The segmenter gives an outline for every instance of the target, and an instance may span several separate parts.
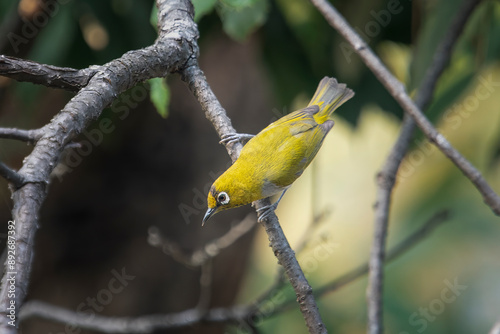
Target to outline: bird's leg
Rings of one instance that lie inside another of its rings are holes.
[[[256,135],[249,134],[232,133],[228,134],[222,135],[221,139],[219,143],[221,144],[225,144],[237,142],[239,141],[243,144],[255,136]]]
[[[261,213],[258,218],[258,221],[261,222],[270,214],[275,211],[278,205],[288,188],[283,191],[278,200],[274,203],[270,205],[265,206],[256,210],[259,213]]]

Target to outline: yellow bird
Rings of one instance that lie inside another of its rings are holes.
[[[264,219],[271,211],[275,209],[285,192],[311,162],[320,148],[326,135],[335,123],[330,117],[337,108],[354,96],[354,92],[343,84],[339,84],[336,79],[326,77],[321,80],[312,99],[307,107],[289,114],[269,125],[255,136],[244,134],[231,134],[222,138],[222,142],[238,141],[251,138],[243,148],[238,159],[212,185],[208,195],[208,209],[203,219],[203,224],[213,215],[224,210],[241,206],[281,193],[280,197],[276,203],[260,209],[265,211],[259,216],[259,220]]]

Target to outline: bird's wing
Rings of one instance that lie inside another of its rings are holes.
[[[252,173],[258,170],[262,172],[264,185],[262,184],[263,195],[267,196],[274,191],[281,191],[301,175],[317,153],[326,134],[331,127],[324,124],[318,124],[313,115],[319,111],[319,107],[315,105],[294,112],[281,118],[264,129],[253,138],[244,146],[239,159],[242,164],[252,166]],[[333,124],[333,120],[328,122]]]
[[[315,113],[319,112],[319,107],[315,105],[313,106],[307,107],[293,112],[289,114],[284,116],[271,124],[264,130],[267,130],[276,127],[285,125],[290,123],[301,122],[299,121],[314,119],[313,116]]]
[[[317,108],[306,108],[291,114],[283,121],[274,123],[268,134],[262,134],[270,140],[265,140],[266,144],[267,160],[270,165],[266,167],[267,173],[267,180],[271,183],[279,187],[285,187],[291,184],[294,180],[300,176],[315,156],[321,146],[323,140],[333,124],[333,121],[328,121],[323,124],[317,124],[311,111],[317,111]]]

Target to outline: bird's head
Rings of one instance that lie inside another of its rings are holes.
[[[231,196],[232,192],[228,189],[221,190],[219,191],[214,184],[211,188],[209,192],[207,200],[208,208],[202,222],[202,225],[212,216],[217,213],[224,210],[234,207],[232,204],[232,200]]]
[[[234,181],[232,177],[228,177],[224,174],[216,180],[210,189],[207,200],[208,208],[202,222],[204,224],[211,217],[218,212],[237,207],[251,203],[254,199],[252,197],[252,192],[247,190],[239,181]]]

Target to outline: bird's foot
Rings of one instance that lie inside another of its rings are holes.
[[[258,222],[262,222],[265,219],[272,213],[275,211],[279,203],[283,197],[286,192],[288,188],[285,188],[281,194],[278,200],[274,203],[263,207],[256,210],[258,214]]]
[[[272,213],[276,210],[278,203],[277,201],[276,203],[265,206],[260,208],[256,210],[258,214],[258,222],[262,222],[265,219]]]
[[[247,142],[249,140],[255,136],[251,134],[229,133],[231,134],[226,134],[221,137],[220,144],[227,144],[231,143],[240,142],[243,144]]]

